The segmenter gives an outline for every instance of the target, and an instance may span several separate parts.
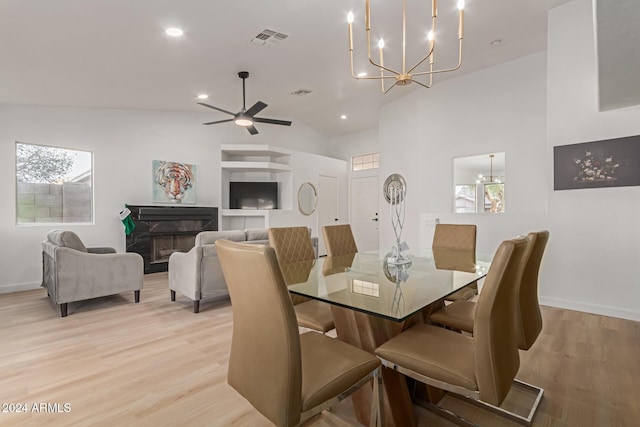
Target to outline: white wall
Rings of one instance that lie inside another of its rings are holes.
[[[546,210],[547,170],[546,153],[545,104],[546,82],[545,78],[546,62],[544,52],[526,57],[495,67],[435,84],[431,90],[417,90],[393,103],[384,107],[380,119],[381,181],[391,173],[401,173],[407,182],[406,211],[407,215],[403,237],[412,248],[430,246],[433,225],[429,219],[437,217],[443,222],[475,223],[479,225],[478,248],[482,251],[493,251],[504,238],[535,228]],[[502,151],[506,152],[506,175],[508,179],[506,194],[507,213],[497,216],[478,214],[453,214],[453,159],[462,156],[485,154]],[[394,237],[389,222],[388,207],[380,207],[381,217],[381,244],[390,245]]]
[[[55,227],[48,225],[32,225],[18,226],[15,222],[15,141],[93,151],[94,158],[95,225],[64,226],[78,233],[87,246],[111,246],[122,252],[125,247],[125,234],[117,214],[126,204],[151,204],[151,163],[153,159],[178,161],[197,165],[197,206],[220,206],[220,143],[241,143],[266,144],[324,155],[328,140],[299,121],[295,122],[291,128],[265,125],[259,127],[260,134],[253,136],[234,125],[202,126],[202,122],[210,120],[211,116],[205,113],[179,113],[127,110],[0,105],[0,158],[4,159],[5,168],[0,169],[0,179],[5,190],[5,207],[0,212],[0,234],[4,243],[0,246],[0,293],[37,286],[41,280],[41,243],[48,231]]]
[[[549,17],[548,51],[436,84],[429,90],[417,90],[382,108],[378,130],[381,159],[380,180],[392,173],[401,173],[408,182],[407,215],[403,237],[414,250],[431,244],[434,217],[445,223],[474,223],[478,225],[478,250],[493,252],[501,240],[536,229],[549,229],[551,236],[540,278],[540,301],[545,304],[631,319],[640,320],[640,287],[635,266],[640,258],[640,187],[630,187],[564,191],[553,191],[553,146],[640,134],[640,107],[604,112],[597,112],[597,81],[591,0],[575,0],[551,11]],[[452,158],[482,153],[506,151],[507,213],[502,215],[478,214],[452,214]],[[380,245],[389,247],[394,239],[386,203],[381,202]]]
[[[291,210],[276,210],[269,212],[269,227],[300,226],[306,226],[312,228],[312,235],[322,239],[322,235],[318,221],[318,207],[311,215],[303,215],[299,210],[297,202],[297,196],[300,185],[309,181],[319,190],[318,180],[320,175],[338,178],[338,212],[339,218],[345,218],[342,222],[347,222],[348,206],[348,199],[347,162],[339,159],[308,153],[294,151],[292,157],[293,170],[292,175],[293,205]]]
[[[378,129],[372,129],[352,134],[333,138],[332,138],[329,144],[329,149],[332,156],[349,161],[351,161],[351,157],[361,155],[372,153],[379,152],[379,140]]]
[[[543,295],[545,302],[555,305],[640,320],[640,290],[637,267],[640,256],[640,187],[608,188],[556,191],[549,189],[549,210],[553,215],[553,228],[551,250],[546,261],[550,283],[546,284]],[[548,161],[551,165],[553,146],[594,141],[640,134],[640,106],[602,112],[598,111],[597,75],[592,0],[575,0],[551,11],[549,15],[548,84]]]

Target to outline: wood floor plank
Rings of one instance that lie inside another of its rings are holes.
[[[199,314],[193,314],[190,300],[179,296],[176,302],[170,302],[166,272],[146,275],[140,303],[135,304],[130,293],[69,304],[69,317],[61,318],[58,307],[52,305],[43,290],[0,295],[0,403],[26,403],[30,410],[25,413],[0,412],[0,426],[50,426],[270,426],[269,422],[225,382],[233,319],[230,301],[204,301]],[[640,323],[543,306],[544,329],[532,349],[522,353],[518,379],[543,387],[546,391],[533,426],[640,426],[640,396],[636,389],[640,381]],[[451,396],[446,396],[440,404],[482,425],[501,427],[518,425]],[[307,425],[319,427],[352,425],[356,423],[351,402],[348,398],[333,410],[311,420]],[[415,408],[419,426],[452,426],[437,415]],[[38,413],[31,408],[42,403],[59,406]],[[64,412],[64,403],[70,404],[70,412]]]

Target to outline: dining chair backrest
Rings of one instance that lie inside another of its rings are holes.
[[[328,256],[337,256],[357,253],[358,251],[351,227],[349,224],[342,224],[338,225],[323,226],[322,229],[326,250]]]
[[[268,233],[270,246],[274,248],[280,265],[297,262],[311,260],[315,260],[315,255],[310,235],[309,228],[303,226],[301,227],[290,227],[270,228]]]
[[[233,308],[233,331],[227,379],[228,383],[243,396],[260,412],[278,426],[296,425],[300,421],[302,376],[300,340],[295,312],[279,267],[274,249],[268,246],[242,244],[219,239],[216,244],[218,254]],[[303,232],[308,236],[308,230],[303,226]]]
[[[469,224],[436,224],[432,244],[432,248],[436,249],[464,250],[473,251],[475,258],[477,225]]]
[[[519,293],[519,303],[516,307],[516,313],[515,320],[518,331],[518,345],[520,349],[527,350],[532,346],[541,332],[543,323],[538,298],[538,284],[539,272],[543,255],[549,238],[549,231],[542,231],[538,232],[532,232],[527,235],[532,241],[532,248],[521,279]]]
[[[519,367],[519,358],[515,325],[513,320],[518,294],[516,285],[520,278],[531,247],[529,238],[518,238],[502,242],[494,256],[476,307],[474,323],[475,365],[476,376],[480,399],[497,406],[503,401],[510,389]]]

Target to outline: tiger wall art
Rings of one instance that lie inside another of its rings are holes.
[[[195,188],[196,178],[196,166],[192,164],[174,162],[157,160],[153,160],[153,203],[183,203],[187,204],[196,202],[196,192]]]

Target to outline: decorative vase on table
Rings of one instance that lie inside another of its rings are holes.
[[[390,215],[392,225],[396,239],[391,251],[385,258],[386,262],[390,264],[411,264],[411,258],[402,252],[408,249],[406,242],[401,241],[402,231],[405,219],[405,205],[406,183],[403,177],[398,174],[391,174],[385,181],[383,188],[383,193],[387,202],[390,204]]]

